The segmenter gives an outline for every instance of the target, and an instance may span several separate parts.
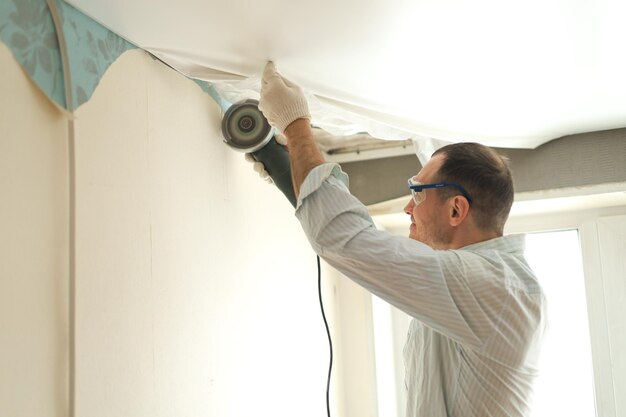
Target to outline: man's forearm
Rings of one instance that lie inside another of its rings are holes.
[[[325,162],[323,156],[314,139],[309,119],[298,119],[293,122],[284,130],[284,135],[288,138],[288,143],[292,176],[292,180],[296,197],[299,195],[301,186],[309,172],[314,168]]]

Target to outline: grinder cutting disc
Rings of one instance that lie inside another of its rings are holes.
[[[251,153],[257,151],[263,147],[274,137],[274,131],[258,108],[258,101],[253,99],[249,99],[234,104],[227,110],[222,120],[221,128],[226,143],[233,148],[242,152]]]

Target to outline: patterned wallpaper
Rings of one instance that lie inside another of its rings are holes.
[[[83,14],[62,0],[1,0],[0,5],[0,40],[8,46],[17,60],[34,81],[52,101],[72,112],[90,98],[106,70],[123,52],[136,47]],[[65,88],[65,80],[70,80],[71,86],[69,90],[71,100],[67,100]],[[64,60],[68,63],[68,68],[63,67]],[[55,20],[59,23],[60,28],[55,26]]]

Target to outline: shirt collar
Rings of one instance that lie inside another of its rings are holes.
[[[468,245],[460,249],[463,250],[470,250],[474,251],[479,250],[489,250],[494,249],[506,252],[523,252],[525,248],[525,242],[526,234],[513,234],[494,238],[489,240]]]

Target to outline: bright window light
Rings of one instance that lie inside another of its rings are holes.
[[[548,332],[543,346],[540,363],[540,374],[535,383],[535,394],[532,417],[550,417],[557,416],[580,417],[596,416],[595,407],[592,362],[584,278],[582,264],[582,258],[577,230],[562,231],[528,234],[526,242],[526,258],[540,280],[548,301]]]

